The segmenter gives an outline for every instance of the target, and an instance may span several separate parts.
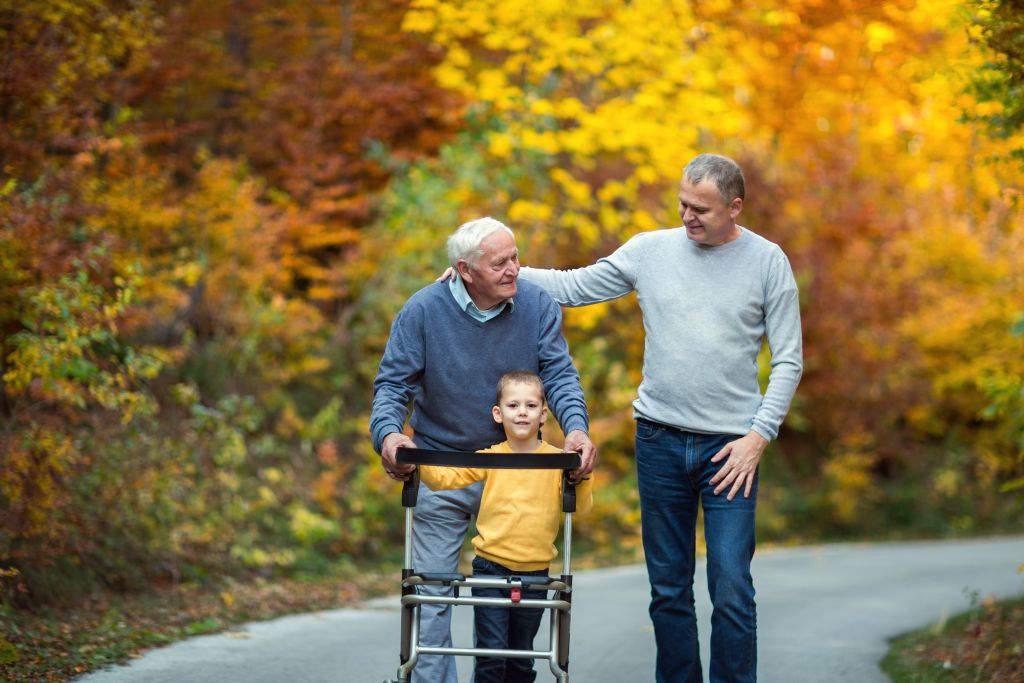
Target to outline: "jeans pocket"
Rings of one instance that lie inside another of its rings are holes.
[[[664,430],[662,427],[653,424],[646,421],[642,421],[638,420],[636,428],[636,438],[641,441],[650,442],[656,440]]]
[[[475,575],[486,576],[501,575],[499,573],[491,562],[479,556],[475,556],[472,562],[473,574]]]

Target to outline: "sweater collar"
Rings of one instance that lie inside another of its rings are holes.
[[[486,322],[498,316],[507,306],[510,311],[514,310],[514,299],[508,299],[485,311],[481,311],[472,300],[460,276],[454,272],[449,280],[449,290],[459,307],[474,319],[480,322]]]

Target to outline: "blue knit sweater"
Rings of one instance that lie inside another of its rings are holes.
[[[503,373],[516,369],[532,370],[541,376],[550,409],[565,433],[588,429],[588,416],[578,375],[561,332],[561,310],[542,288],[520,279],[513,305],[488,322],[475,321],[459,308],[446,283],[433,283],[413,295],[395,318],[374,385],[374,396],[370,425],[374,448],[380,452],[385,435],[402,430],[410,402],[414,403],[411,422],[417,444],[429,448],[475,451],[505,440],[504,432],[491,415],[497,381]]]

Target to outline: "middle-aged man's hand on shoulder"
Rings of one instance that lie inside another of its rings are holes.
[[[581,467],[572,472],[572,478],[577,481],[581,479],[592,472],[596,463],[597,450],[587,434],[581,430],[575,430],[566,435],[564,446],[564,451],[574,451],[579,453],[581,457]]]
[[[727,500],[731,501],[742,487],[745,498],[750,496],[760,459],[769,442],[757,432],[751,431],[745,436],[726,444],[710,461],[717,462],[726,459],[724,464],[709,482],[717,487],[713,490],[715,495],[728,488]]]
[[[382,466],[392,479],[403,481],[407,479],[415,469],[415,465],[407,464],[398,464],[397,459],[397,449],[401,447],[416,448],[415,442],[402,432],[392,432],[385,437],[382,444],[381,453]]]

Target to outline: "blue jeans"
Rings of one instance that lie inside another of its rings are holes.
[[[709,482],[724,462],[712,463],[709,459],[737,436],[700,434],[677,430],[640,419],[637,423],[636,454],[642,518],[642,536],[652,596],[649,612],[654,626],[657,649],[656,683],[702,683],[693,588],[695,564],[695,540],[698,502],[703,506],[707,561],[707,578],[713,610],[712,617],[710,683],[753,683],[756,679],[756,611],[750,567],[755,548],[755,528],[756,478],[750,497],[744,499],[742,490],[729,502],[726,490],[716,496]]]
[[[540,608],[523,608],[489,607],[475,606],[474,610],[475,644],[477,648],[532,650],[535,636],[538,631],[544,610]],[[536,677],[533,659],[476,657],[473,683],[532,683]],[[546,569],[534,571],[516,571],[478,556],[473,559],[473,576],[549,576]],[[509,597],[509,590],[497,588],[472,588],[472,594],[477,597]],[[544,599],[547,595],[545,590],[522,590],[522,599]]]

